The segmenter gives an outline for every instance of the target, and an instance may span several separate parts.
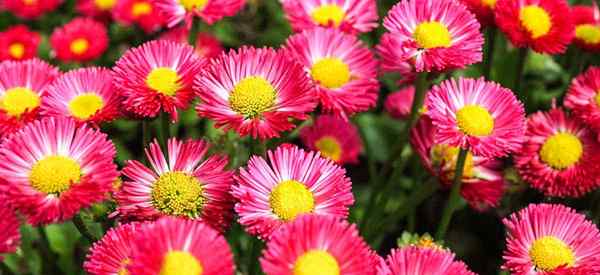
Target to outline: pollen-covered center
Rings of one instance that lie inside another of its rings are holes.
[[[256,118],[269,109],[274,105],[276,98],[276,90],[265,78],[258,76],[250,76],[238,82],[229,95],[229,103],[232,109],[236,112],[243,115],[248,118]]]
[[[71,185],[78,183],[81,177],[81,167],[74,159],[63,156],[48,156],[34,164],[30,172],[29,179],[32,186],[39,191],[48,194],[56,194],[68,190]]]
[[[519,19],[522,25],[530,34],[533,39],[536,39],[545,35],[549,32],[552,26],[551,18],[547,11],[537,5],[529,5],[522,8],[519,13]]]
[[[25,46],[21,43],[17,43],[12,43],[9,47],[9,55],[15,59],[20,59],[24,56],[25,52]]]
[[[28,88],[24,87],[17,87],[6,90],[4,94],[0,99],[0,108],[10,115],[16,117],[18,117],[25,113],[25,112],[30,111],[36,108],[40,105],[40,99],[39,95],[32,90]]]
[[[203,271],[203,267],[199,260],[195,256],[188,252],[184,251],[177,251],[173,250],[168,252],[164,257],[163,260],[159,275],[202,275]]]
[[[590,24],[581,24],[583,25],[578,25],[575,30],[575,34],[577,38],[584,41],[585,43],[594,45],[600,43],[600,26],[598,26]]]
[[[562,132],[553,135],[546,140],[539,153],[542,161],[552,167],[552,168],[561,170],[569,167],[577,163],[580,159],[583,153],[583,144],[575,135],[568,133]]]
[[[442,144],[437,144],[432,147],[430,154],[431,158],[432,164],[437,167],[450,179],[454,178],[454,174],[456,170],[456,164],[459,152],[459,147]],[[463,178],[472,178],[474,175],[474,165],[473,158],[472,154],[468,151],[463,170]]]
[[[131,9],[131,13],[133,18],[139,18],[137,17],[148,15],[152,13],[152,7],[150,3],[143,1],[145,2],[137,2],[132,5]]]
[[[341,157],[342,153],[342,149],[340,144],[336,138],[329,136],[324,136],[319,139],[315,142],[315,146],[323,156],[335,161],[339,161]]]
[[[106,11],[112,9],[115,5],[117,1],[118,0],[94,0],[95,5],[98,9]]]
[[[493,132],[494,128],[494,120],[492,116],[487,109],[481,106],[477,105],[466,105],[456,112],[456,118],[458,127],[464,134],[472,136],[485,136],[489,135]]]
[[[481,2],[483,5],[493,9],[495,7],[497,0],[481,0]]]
[[[206,201],[201,182],[195,177],[184,172],[177,171],[175,172],[167,172],[161,175],[154,184],[151,193],[153,206],[160,211],[169,215],[178,216],[184,216],[194,218],[200,216],[203,206]]]
[[[570,267],[574,265],[575,261],[575,257],[573,252],[570,247],[561,240],[552,236],[545,236],[534,241],[529,251],[529,255],[536,269],[549,272],[561,266],[565,266]]]
[[[596,94],[593,99],[595,103],[599,108],[600,106],[600,90],[596,92]]]
[[[329,252],[322,250],[311,250],[298,257],[294,265],[293,275],[340,275],[340,269],[339,265],[337,261]]]
[[[303,184],[294,180],[285,180],[278,184],[272,191],[269,198],[270,207],[275,214],[283,221],[291,221],[298,215],[313,212],[315,204],[313,193]]]
[[[311,75],[313,79],[321,85],[325,87],[333,89],[341,87],[347,83],[348,83],[351,77],[350,69],[348,65],[338,58],[324,58],[314,63],[311,69]]]
[[[205,7],[208,2],[208,0],[179,0],[180,4],[187,10],[190,11],[195,9],[200,10],[201,10]]]
[[[176,71],[170,68],[166,67],[157,67],[152,70],[147,76],[145,81],[148,87],[154,90],[159,93],[167,96],[171,96],[175,95],[178,90],[181,89],[181,85],[179,82],[180,78]]]
[[[90,45],[88,40],[84,38],[77,38],[70,43],[70,51],[75,54],[78,55],[84,54],[88,49]]]
[[[414,31],[413,37],[417,43],[420,48],[428,49],[435,48],[446,48],[451,46],[452,41],[452,37],[447,27],[443,24],[437,21],[429,21],[418,24]]]
[[[313,9],[311,15],[312,19],[318,24],[324,26],[329,26],[332,22],[335,27],[340,26],[346,15],[343,9],[339,6],[335,4],[325,4]]]
[[[72,116],[83,120],[87,119],[91,117],[99,111],[104,106],[104,102],[101,97],[94,93],[85,93],[77,96],[70,100],[68,104],[68,108]]]

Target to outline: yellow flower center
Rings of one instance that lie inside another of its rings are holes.
[[[588,44],[596,44],[600,43],[600,27],[590,24],[583,24],[577,26],[575,32],[577,38],[581,40],[582,40]]]
[[[298,257],[294,265],[293,275],[340,275],[340,268],[337,261],[331,254],[326,251],[320,250],[311,250]]]
[[[117,1],[118,0],[94,0],[95,5],[99,10],[103,10],[104,11],[109,10],[113,8]]]
[[[161,175],[158,180],[154,183],[151,193],[153,205],[160,211],[169,215],[180,216],[186,216],[192,218],[200,216],[203,206],[206,201],[203,188],[199,180],[195,177],[186,173],[177,171],[178,172],[167,172]]]
[[[596,105],[600,107],[600,90],[599,90],[594,97],[594,102],[595,100]]]
[[[521,24],[530,34],[533,39],[536,39],[545,35],[549,32],[552,26],[551,18],[547,11],[537,5],[529,5],[524,7],[520,9],[519,17]]]
[[[561,240],[552,236],[545,236],[534,241],[529,251],[529,255],[533,263],[539,271],[539,269],[546,271],[552,271],[558,267],[563,266],[573,266],[575,262],[575,257],[573,252],[570,247]]]
[[[5,91],[5,95],[0,98],[0,109],[4,110],[7,113],[12,116],[18,117],[25,113],[25,112],[30,111],[36,108],[40,105],[40,97],[35,92],[28,88],[22,87],[16,87]]]
[[[456,115],[457,123],[459,128],[464,134],[472,136],[486,136],[492,133],[494,129],[494,120],[489,111],[482,107],[478,105],[466,105],[457,112]]]
[[[250,76],[240,81],[236,85],[229,96],[229,104],[234,111],[249,118],[255,118],[259,116],[264,112],[270,109],[274,105],[276,98],[276,93],[275,89],[265,78],[258,76]]]
[[[481,0],[482,4],[488,7],[493,9],[495,7],[497,0]]]
[[[283,221],[291,221],[298,215],[312,212],[315,206],[314,197],[311,191],[303,184],[294,180],[286,180],[278,184],[272,191],[269,198],[270,205],[274,213]]]
[[[437,21],[431,21],[425,22],[419,24],[414,31],[413,36],[417,43],[420,48],[428,49],[435,48],[446,48],[451,46],[452,41],[452,37],[447,27],[443,24]]]
[[[133,18],[137,18],[141,16],[148,15],[152,13],[152,7],[150,3],[143,1],[145,2],[137,2],[132,5],[131,12]]]
[[[182,251],[170,251],[165,255],[159,275],[202,275],[203,271],[202,265],[198,259],[195,256],[188,252]]]
[[[23,0],[23,3],[26,5],[33,5],[37,4],[37,0]]]
[[[332,89],[341,87],[349,81],[351,76],[349,66],[341,60],[337,58],[323,58],[315,63],[312,67],[311,72],[312,78],[323,86]]]
[[[49,194],[54,194],[63,192],[69,189],[72,184],[78,183],[81,177],[81,167],[76,161],[68,157],[60,156],[48,156],[34,164],[30,172],[29,178],[31,185],[37,190]]]
[[[583,153],[583,145],[579,139],[572,134],[563,132],[555,134],[546,140],[541,149],[539,154],[543,162],[555,169],[561,170],[569,167],[579,161]]]
[[[77,118],[84,120],[89,118],[98,112],[104,105],[103,99],[95,93],[87,93],[76,96],[68,103],[68,108],[72,115]]]
[[[70,43],[70,51],[75,54],[78,55],[80,55],[86,52],[89,47],[89,43],[87,39],[83,38],[77,38]]]
[[[147,86],[157,92],[167,96],[171,96],[175,95],[178,90],[181,89],[181,85],[179,82],[180,78],[176,71],[170,68],[164,67],[154,68],[146,77],[146,82]]]
[[[313,9],[311,14],[313,21],[320,25],[324,26],[328,26],[332,21],[335,27],[340,26],[346,15],[343,9],[339,6],[335,4],[325,4]]]
[[[193,9],[201,10],[205,7],[208,2],[208,0],[179,0],[180,4],[188,11],[195,10]]]
[[[330,136],[325,136],[315,141],[315,146],[323,156],[331,159],[335,161],[339,161],[341,157],[342,151],[342,149],[340,143],[334,138]]]
[[[437,144],[432,147],[431,152],[431,161],[434,166],[442,166],[441,168],[446,172],[448,172],[448,176],[450,179],[454,177],[454,175],[456,168],[456,163],[458,156],[459,152],[459,148],[455,146],[451,146],[443,144]],[[474,165],[472,153],[468,152],[463,171],[463,177],[468,178],[472,178],[474,175]]]
[[[127,265],[129,265],[131,261],[129,258],[127,258],[121,262],[121,267],[117,273],[117,275],[130,275],[130,274],[127,270]]]
[[[20,59],[24,56],[25,52],[25,46],[21,43],[17,43],[12,43],[9,47],[9,53],[12,57],[16,59]]]

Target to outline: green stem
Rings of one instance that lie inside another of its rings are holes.
[[[484,53],[485,55],[483,61],[483,75],[486,80],[491,80],[491,70],[493,61],[494,53],[497,28],[491,26],[486,28],[485,35],[486,45],[486,49]]]
[[[92,235],[87,226],[81,217],[81,216],[78,212],[72,219],[72,221],[75,226],[83,237],[87,239],[90,243],[93,243],[97,241],[96,237]]]
[[[526,62],[527,56],[529,51],[530,50],[526,47],[519,49],[519,53],[517,63],[516,74],[514,80],[513,91],[518,95],[520,100],[524,103],[525,103],[526,99],[526,95],[524,91],[522,91],[522,84],[524,69]]]
[[[411,108],[411,113],[407,125],[407,129],[405,134],[408,135],[410,129],[415,125],[424,101],[425,95],[428,88],[428,80],[427,82],[428,72],[421,72],[417,74],[415,82],[415,94]]]
[[[4,261],[0,261],[0,274],[11,275],[15,275],[15,273],[8,267]]]
[[[195,47],[198,34],[200,26],[200,21],[195,15],[192,20],[193,20],[191,28],[189,32],[188,39],[188,43],[193,47]]]
[[[57,265],[57,255],[51,250],[49,241],[43,226],[37,227],[37,228],[39,236],[39,250],[42,257],[43,264],[42,269],[42,274],[61,274],[61,273]]]
[[[452,217],[460,201],[460,191],[462,183],[462,177],[465,164],[469,150],[467,149],[461,148],[458,155],[456,163],[456,168],[454,174],[454,178],[452,187],[448,201],[444,209],[441,220],[436,233],[436,240],[440,241],[444,239],[449,225]]]
[[[151,137],[151,133],[150,122],[147,120],[143,120],[141,121],[142,125],[142,132],[143,138],[142,143],[143,141],[142,147],[142,151],[150,142]]]
[[[169,139],[170,135],[170,120],[169,115],[170,114],[162,112],[159,118],[159,129],[158,133],[160,145],[162,146],[163,150],[167,150],[167,140]]]

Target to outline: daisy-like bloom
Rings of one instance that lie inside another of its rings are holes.
[[[232,215],[233,200],[229,192],[233,182],[233,172],[225,170],[228,161],[227,157],[218,155],[206,156],[209,146],[206,142],[189,140],[182,142],[173,138],[168,141],[168,151],[166,157],[157,141],[153,142],[145,152],[151,166],[151,170],[136,160],[129,160],[121,172],[128,180],[123,181],[122,185],[116,196],[118,205],[117,210],[120,214],[141,219],[151,219],[163,216],[176,216],[194,219],[201,219],[222,232],[230,222]]]
[[[198,55],[204,58],[209,59],[213,58],[219,55],[225,50],[218,39],[210,33],[206,32],[201,32],[197,34],[197,38],[195,43],[194,50]],[[176,42],[184,43],[188,43],[189,30],[186,27],[182,26],[180,27],[176,27],[164,33],[160,37],[160,39],[170,40]]]
[[[476,79],[462,78],[447,80],[432,88],[427,95],[425,101],[428,116],[432,119],[432,123],[437,129],[434,142],[469,149],[474,155],[488,157],[501,157],[517,150],[521,147],[525,130],[525,114],[523,106],[509,89],[505,88],[494,82],[487,82],[482,78]]]
[[[483,26],[490,26],[495,24],[494,10],[497,0],[460,0],[471,12],[475,14],[477,19],[481,24]]]
[[[159,219],[153,226],[143,228],[134,242],[131,260],[127,267],[128,274],[143,275],[181,275],[185,274],[206,275],[233,275],[235,268],[232,254],[225,238],[204,222],[167,217]]]
[[[11,253],[15,252],[20,243],[20,230],[19,232],[20,223],[13,209],[3,200],[0,204],[0,254],[6,253]],[[3,260],[2,256],[0,255],[0,261]]]
[[[216,122],[216,127],[221,127],[227,130],[234,129],[242,136],[249,135],[263,139],[278,137],[280,132],[295,128],[294,119],[305,120],[316,105],[316,98],[309,85],[310,80],[300,64],[292,61],[281,51],[276,51],[270,48],[259,48],[243,47],[220,55],[206,68],[203,74],[197,76],[194,81],[194,89],[201,100],[196,109],[199,115],[212,119]]]
[[[385,110],[389,113],[391,117],[402,120],[407,119],[410,114],[414,98],[415,90],[414,86],[411,85],[401,89],[388,95],[385,101],[384,106]]]
[[[187,27],[190,27],[194,16],[198,16],[199,17],[208,24],[212,24],[226,16],[233,16],[243,7],[246,2],[245,0],[156,0],[158,7],[162,10],[166,17],[168,27],[173,27],[183,21]]]
[[[465,163],[460,194],[469,204],[473,208],[480,211],[486,210],[487,208],[497,206],[504,192],[505,185],[505,181],[503,177],[502,162],[497,159],[474,156],[469,152]],[[422,161],[424,167],[433,175],[439,178],[441,184],[445,187],[451,187],[456,167],[456,163],[459,150],[458,147],[434,143],[434,139],[436,130],[427,116],[422,116],[411,131],[410,142]]]
[[[135,48],[129,49],[116,63],[114,70],[115,85],[124,97],[123,105],[125,110],[142,117],[156,117],[162,111],[170,114],[172,120],[177,120],[178,116],[177,110],[186,108],[194,96],[192,89],[193,78],[203,68],[205,60],[196,55],[192,47],[186,44],[163,40],[154,40]]]
[[[321,155],[334,161],[339,164],[352,163],[357,163],[359,155],[363,149],[361,139],[358,130],[353,124],[346,120],[330,115],[321,115],[315,120],[314,124],[301,130],[300,136],[304,145],[311,150],[320,152]]]
[[[381,59],[380,64],[381,70],[384,72],[388,72],[399,73],[402,77],[402,78],[399,84],[412,84],[414,81],[416,76],[416,72],[413,65],[410,60],[406,60],[402,52],[397,50],[402,47],[403,43],[402,39],[400,37],[390,33],[384,33],[381,37],[380,42],[376,47],[377,53]]]
[[[295,32],[299,32],[303,30],[311,29],[317,26],[336,28],[348,33],[355,34],[368,32],[377,27],[378,16],[377,11],[376,1],[372,0],[281,0],[287,18]]]
[[[462,68],[468,65],[482,61],[482,48],[484,41],[483,37],[479,29],[480,25],[475,18],[466,8],[463,4],[453,0],[410,0],[398,2],[389,12],[383,23],[385,27],[395,39],[387,39],[381,43],[393,42],[400,46],[395,48],[387,47],[391,50],[397,51],[400,58],[398,62],[407,62],[414,65],[416,71],[438,71],[450,69]]]
[[[232,186],[232,194],[239,201],[234,207],[239,216],[239,223],[245,226],[249,234],[258,235],[264,239],[268,239],[271,233],[282,225],[295,219],[298,215],[312,213],[344,218],[348,216],[348,207],[355,201],[351,192],[351,181],[345,174],[345,170],[330,160],[322,157],[316,152],[307,152],[293,145],[285,145],[267,153],[268,161],[260,156],[252,156],[246,168],[240,168],[240,173],[236,177],[237,185]]]
[[[37,59],[31,59],[23,61],[5,61],[0,64],[0,137],[4,137],[14,132],[25,124],[38,118],[38,112],[42,97],[48,84],[56,78],[60,73],[57,69],[45,62]]]
[[[23,25],[16,25],[9,28],[3,32],[0,32],[0,60],[20,60],[29,59],[37,56],[37,51],[40,40],[40,35],[37,33],[29,30],[27,26]]]
[[[314,82],[315,93],[319,96],[324,111],[333,113],[344,118],[355,113],[368,110],[376,104],[379,87],[377,76],[377,62],[370,50],[356,37],[336,29],[315,28],[293,35],[288,38],[285,48],[285,53],[301,63]]]
[[[3,9],[7,10],[19,17],[26,19],[34,19],[48,12],[52,11],[58,7],[63,1],[61,0],[3,0],[1,4]]]
[[[69,219],[77,213],[80,209],[101,201],[106,197],[118,175],[116,166],[113,162],[116,152],[115,147],[106,135],[85,125],[78,126],[74,120],[61,118],[44,118],[26,125],[23,129],[7,138],[0,147],[0,175],[6,182],[3,186],[7,193],[7,201],[27,217],[28,221],[32,224],[46,224],[63,221]]]
[[[505,262],[502,268],[516,275],[531,275],[599,274],[600,270],[600,233],[598,229],[592,222],[588,221],[584,215],[576,213],[573,209],[561,205],[543,204],[531,204],[526,208],[503,220],[507,231],[507,243],[503,258]],[[587,270],[592,272],[578,274],[577,270]]]
[[[59,77],[49,85],[40,109],[43,116],[69,117],[81,122],[89,122],[97,125],[102,122],[114,120],[119,114],[119,110],[120,104],[119,97],[114,88],[112,74],[109,69],[97,67],[88,67],[67,72]]]
[[[471,275],[476,275],[461,261],[455,259],[455,254],[449,251],[435,247],[424,247],[411,245],[401,248],[392,250],[391,254],[387,257],[386,261],[379,266],[377,275],[405,275],[426,274]]]
[[[84,62],[93,60],[99,57],[104,53],[108,46],[109,39],[106,27],[102,24],[90,18],[76,18],[63,26],[55,29],[50,38],[50,43],[56,55],[56,58],[62,61],[71,61]]]
[[[495,6],[495,13],[496,23],[501,30],[505,33],[514,46],[519,47],[531,47],[535,52],[550,54],[558,54],[564,52],[574,36],[575,31],[572,16],[569,16],[570,8],[566,0],[523,0],[519,1],[509,0],[498,0]]]
[[[119,0],[77,0],[76,9],[78,12],[86,16],[98,18],[109,18],[111,11],[115,6]]]
[[[87,273],[91,275],[127,275],[126,266],[130,263],[131,251],[137,236],[144,227],[152,226],[148,223],[131,223],[118,226],[111,229],[106,233],[102,239],[95,243],[91,249],[83,266]]]
[[[586,124],[596,131],[600,131],[600,67],[591,66],[586,72],[578,76],[573,80],[565,97],[564,104],[576,117],[580,119]]]
[[[596,52],[600,51],[600,12],[597,6],[588,6],[578,5],[572,7],[571,16],[573,18],[575,27],[575,33],[574,42],[580,47],[586,50]]]
[[[360,236],[356,226],[336,217],[317,215],[303,215],[283,227],[274,233],[262,255],[260,262],[264,273],[268,275],[337,275],[341,274],[348,275],[375,275],[379,259]]]
[[[152,0],[118,0],[115,6],[112,10],[113,17],[117,22],[126,26],[136,24],[147,33],[152,33],[160,29],[165,23],[165,19],[163,14],[157,6],[156,2]]]
[[[554,108],[547,112],[538,112],[530,116],[527,123],[526,142],[521,150],[515,154],[515,164],[522,178],[534,187],[549,196],[570,197],[578,197],[600,186],[598,178],[600,169],[600,146],[592,130],[578,120],[569,116],[561,109]]]

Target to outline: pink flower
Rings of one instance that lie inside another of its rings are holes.
[[[212,24],[226,16],[234,16],[244,5],[246,0],[187,0],[183,1],[179,0],[155,0],[157,5],[165,15],[168,23],[168,27],[172,28],[184,20],[187,28],[191,27],[192,20],[194,16],[198,16],[208,24]]]
[[[405,275],[428,274],[453,275],[474,275],[462,261],[455,260],[455,256],[452,252],[438,248],[411,246],[407,246],[402,248],[392,250],[391,254],[387,257],[386,262],[379,267],[377,275]]]
[[[84,62],[93,60],[98,58],[105,52],[108,47],[109,39],[106,27],[102,24],[90,18],[76,18],[63,26],[56,28],[53,32],[50,38],[51,45],[56,55],[56,58],[62,61],[71,61]]]
[[[363,148],[360,135],[357,128],[350,122],[334,116],[328,115],[322,115],[316,118],[314,124],[301,130],[300,136],[305,146],[311,150],[319,152],[322,156],[330,159],[341,165],[347,163],[357,163],[360,154]]]
[[[368,32],[377,27],[378,16],[377,11],[376,1],[372,0],[281,0],[287,18],[295,32],[311,29],[317,26],[336,28],[348,33],[355,34]]]

